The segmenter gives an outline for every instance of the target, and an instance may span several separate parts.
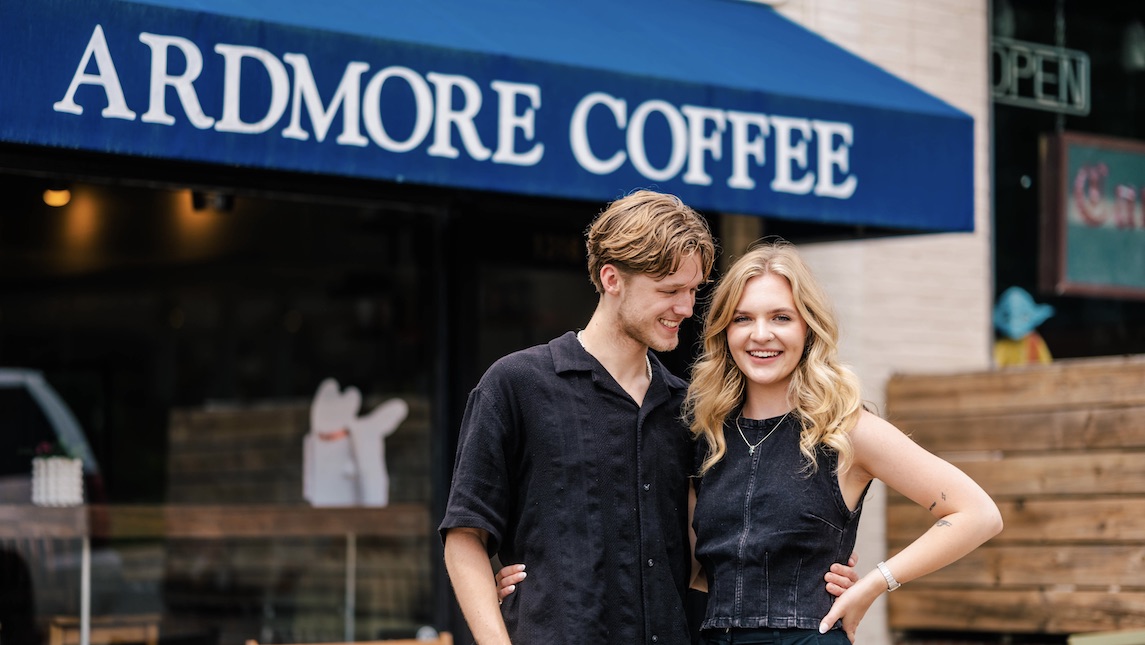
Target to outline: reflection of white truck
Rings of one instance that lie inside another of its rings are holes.
[[[71,455],[83,461],[86,494],[101,491],[103,483],[99,481],[99,468],[80,425],[66,403],[37,370],[0,368],[0,503],[31,503],[31,462],[38,446],[47,444],[62,447]]]
[[[85,502],[106,503],[99,468],[81,426],[66,403],[37,370],[0,368],[0,504],[31,505],[32,460],[38,447],[46,443],[61,446],[71,455],[83,461]],[[0,555],[10,568],[19,559],[28,572],[23,581],[32,587],[29,597],[37,617],[52,615],[79,615],[85,602],[83,590],[83,553],[79,539],[54,537],[21,532],[15,537],[0,537]],[[155,582],[132,580],[124,576],[124,561],[117,547],[98,545],[89,552],[87,603],[91,614],[154,613],[160,609],[160,597]],[[15,606],[0,602],[0,614],[9,613],[0,620],[1,642],[38,642],[8,637],[18,632],[20,614],[11,612]],[[0,571],[0,593],[4,582],[4,571]]]

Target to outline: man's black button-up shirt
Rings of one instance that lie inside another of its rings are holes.
[[[493,364],[470,395],[462,425],[448,506],[439,531],[470,526],[488,531],[490,555],[497,553],[503,563],[526,563],[530,577],[501,605],[510,635],[517,644],[689,644],[683,604],[690,568],[687,516],[688,480],[693,444],[679,414],[686,382],[670,374],[650,351],[653,379],[640,407],[593,357],[587,353],[570,332],[548,343],[511,354]]]

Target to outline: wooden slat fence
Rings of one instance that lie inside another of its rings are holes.
[[[895,376],[887,385],[887,418],[919,443],[967,472],[996,499],[1006,524],[1002,533],[971,555],[942,570],[905,586],[888,597],[890,627],[897,630],[935,630],[1059,634],[1145,628],[1145,356],[1058,361],[1048,365],[951,375]],[[890,492],[887,513],[888,550],[894,554],[934,522],[928,513],[902,496]]]

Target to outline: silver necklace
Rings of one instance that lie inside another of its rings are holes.
[[[645,353],[646,365],[646,375],[650,383],[652,379],[652,370],[649,357]],[[579,330],[576,334],[576,338],[583,348],[587,351],[582,336],[584,330]]]
[[[772,433],[779,427],[789,414],[791,410],[788,410],[762,439],[754,445],[749,442],[741,429],[739,421],[742,416],[742,411],[737,417],[735,423],[737,429],[742,439],[749,448],[749,455],[753,455],[757,447],[758,447],[771,436]]]

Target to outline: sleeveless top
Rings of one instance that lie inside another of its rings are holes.
[[[834,598],[826,591],[824,577],[832,563],[846,563],[854,548],[865,489],[855,510],[847,508],[836,474],[837,455],[833,449],[820,445],[817,451],[818,469],[812,470],[799,448],[800,423],[789,416],[761,420],[739,419],[745,439],[755,446],[772,428],[776,430],[751,453],[735,425],[739,410],[723,424],[728,452],[701,478],[696,478],[697,500],[693,523],[697,538],[696,557],[705,570],[709,585],[708,609],[700,629],[729,628],[789,628],[816,629],[831,607]],[[706,457],[708,449],[705,441],[697,442],[697,466]]]

